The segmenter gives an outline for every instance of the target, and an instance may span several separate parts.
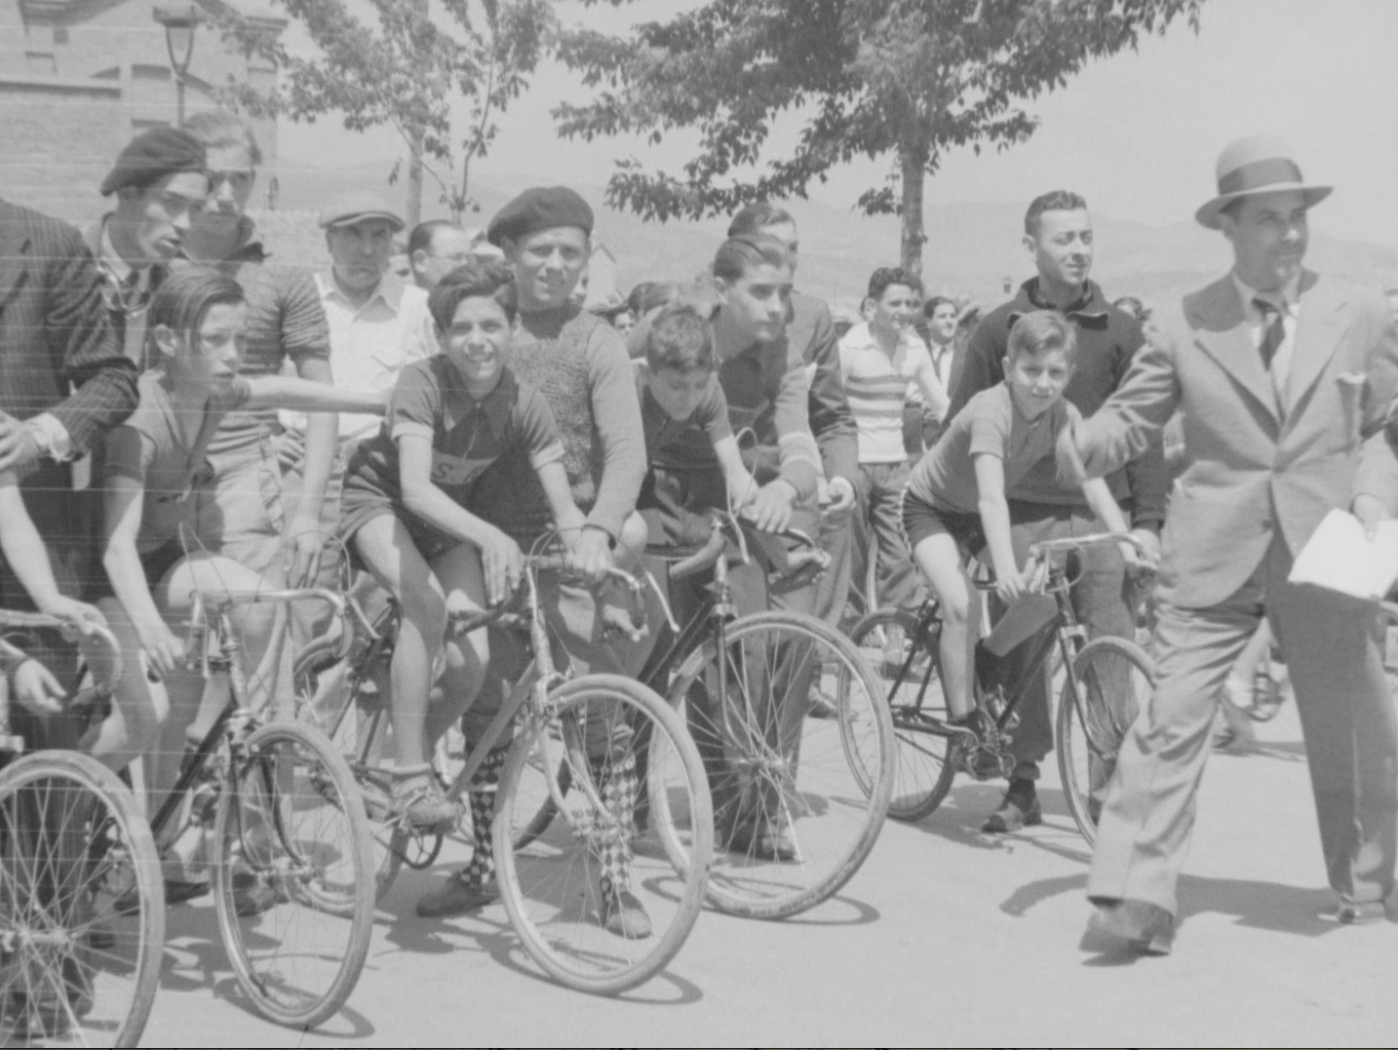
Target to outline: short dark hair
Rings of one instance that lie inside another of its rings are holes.
[[[423,221],[413,228],[408,238],[406,252],[410,259],[417,250],[424,250],[430,253],[436,232],[445,228],[457,228],[449,220],[441,219]]]
[[[729,280],[739,279],[751,268],[762,265],[791,267],[792,263],[790,255],[782,243],[769,235],[758,233],[744,233],[730,238],[723,243],[716,254],[713,266],[713,276]]]
[[[662,306],[652,318],[644,339],[644,351],[647,363],[653,373],[667,368],[686,373],[696,371],[712,372],[716,367],[712,326],[693,304],[683,302],[674,302]]]
[[[672,282],[662,282],[647,281],[636,284],[626,296],[626,306],[638,320],[657,307],[669,301],[678,292],[678,285]]]
[[[147,340],[151,338],[156,328],[162,326],[186,335],[196,332],[209,309],[216,305],[237,305],[246,301],[244,291],[236,280],[208,267],[186,266],[173,271],[163,280],[151,299],[146,316]]]
[[[1076,330],[1074,325],[1061,314],[1053,310],[1035,310],[1020,316],[1010,328],[1006,353],[1007,358],[1011,364],[1020,357],[1027,355],[1036,357],[1044,353],[1063,349],[1070,365],[1075,361],[1077,350]]]
[[[924,290],[921,278],[899,267],[880,267],[874,271],[869,280],[867,292],[867,298],[878,302],[889,287],[901,285],[909,288],[921,296]]]
[[[492,298],[500,305],[512,323],[516,315],[517,301],[513,270],[501,260],[484,260],[474,259],[447,273],[428,296],[428,308],[439,332],[445,332],[449,329],[461,302],[470,298]]]
[[[1059,189],[1037,196],[1030,204],[1024,218],[1024,233],[1032,237],[1038,235],[1041,215],[1049,211],[1062,211],[1085,210],[1087,206],[1085,199],[1077,193]]]
[[[763,201],[746,205],[733,216],[727,231],[727,236],[731,238],[746,234],[757,233],[770,226],[796,222],[791,214],[784,209],[769,202]]]
[[[263,160],[261,149],[250,127],[236,115],[224,109],[215,109],[195,113],[184,122],[184,129],[208,149],[225,148],[239,146],[246,148],[253,166],[260,167]]]
[[[922,312],[925,317],[930,319],[935,313],[938,308],[943,305],[949,305],[956,307],[956,301],[947,296],[938,294],[930,297],[923,303]]]

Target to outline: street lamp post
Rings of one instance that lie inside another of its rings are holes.
[[[196,3],[157,4],[153,11],[153,18],[164,27],[167,47],[176,88],[177,127],[183,127],[185,111],[185,89],[186,75],[192,56],[196,26],[202,19],[202,12]]]

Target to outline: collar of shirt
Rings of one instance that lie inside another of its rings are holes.
[[[110,213],[102,218],[97,256],[99,261],[118,285],[124,286],[132,273],[136,272],[116,250],[111,240],[109,221],[111,217]],[[150,267],[146,267],[139,271],[141,275],[137,283],[138,288],[149,281]]]
[[[254,220],[245,214],[240,217],[238,224],[238,245],[222,262],[229,263],[243,263],[247,262],[258,263],[265,261],[269,254],[259,237]]]
[[[1016,300],[1016,310],[1009,315],[1008,323],[1010,327],[1025,313],[1039,309],[1057,310],[1084,328],[1105,329],[1109,322],[1106,301],[1099,286],[1089,279],[1085,282],[1082,295],[1075,301],[1061,308],[1047,301],[1040,291],[1038,276],[1025,281]]]
[[[334,302],[353,314],[364,312],[379,302],[395,315],[400,311],[406,284],[402,277],[390,270],[383,275],[379,283],[362,305],[355,306],[348,296],[341,290],[332,273],[316,273],[314,277],[322,304]]]
[[[1294,318],[1299,311],[1299,298],[1297,293],[1299,286],[1299,273],[1280,289],[1272,292],[1259,292],[1244,282],[1234,269],[1229,275],[1242,301],[1246,313],[1253,324],[1266,324],[1254,302],[1261,298],[1278,306],[1288,319]]]
[[[475,398],[468,391],[464,379],[454,362],[447,360],[448,383],[452,392],[468,405],[466,417],[478,412],[484,415],[496,439],[502,438],[508,424],[512,408],[518,397],[517,381],[509,369],[505,368],[497,385],[483,398]],[[452,419],[452,425],[459,423],[461,419]]]

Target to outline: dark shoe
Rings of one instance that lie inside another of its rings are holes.
[[[184,903],[202,896],[210,891],[210,884],[206,881],[192,882],[168,879],[164,883],[165,907]],[[123,915],[137,914],[141,906],[137,890],[134,886],[115,900],[113,907],[114,912]]]
[[[277,891],[250,871],[234,871],[232,878],[232,891],[235,913],[240,917],[251,917],[271,909],[278,901]]]
[[[482,884],[467,881],[462,871],[450,875],[439,889],[430,891],[419,898],[415,908],[417,916],[434,918],[463,914],[480,908],[497,899],[499,895],[498,885],[493,878]]]
[[[833,702],[827,697],[819,693],[814,693],[810,698],[806,716],[817,719],[828,720],[835,719],[838,715],[838,710]]]
[[[991,814],[982,825],[981,831],[987,833],[1010,833],[1019,831],[1026,826],[1042,824],[1042,812],[1033,781],[1021,778],[1011,778],[1007,791],[998,809]]]
[[[1088,923],[1089,931],[1122,942],[1132,951],[1153,955],[1169,955],[1172,949],[1175,932],[1173,916],[1163,908],[1145,901],[1128,899],[1123,901],[1098,904]]]
[[[1353,902],[1349,901],[1341,901],[1336,909],[1325,914],[1342,925],[1367,925],[1382,921],[1388,917],[1384,901]]]
[[[728,838],[727,848],[729,852],[744,854],[756,860],[789,863],[797,861],[798,854],[786,828],[753,822],[737,826]]]
[[[599,922],[608,932],[628,940],[638,940],[652,936],[652,925],[643,905],[629,889],[615,888],[610,879],[603,877],[599,882],[600,897],[599,910]]]

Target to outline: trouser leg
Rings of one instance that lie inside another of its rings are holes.
[[[1268,608],[1290,671],[1305,740],[1323,852],[1330,884],[1345,902],[1383,901],[1392,891],[1398,838],[1398,733],[1393,702],[1383,668],[1384,626],[1372,606],[1315,588],[1296,587],[1286,583],[1291,557],[1278,543],[1273,549]]]
[[[1088,896],[1095,900],[1135,899],[1152,903],[1176,914],[1175,886],[1184,861],[1195,816],[1197,790],[1209,752],[1210,731],[1217,709],[1219,688],[1263,615],[1263,590],[1260,572],[1226,602],[1204,609],[1183,609],[1161,602],[1155,640],[1159,656],[1156,691],[1125,736],[1114,776],[1107,788],[1088,885]]]
[[[912,563],[900,526],[902,492],[908,480],[909,470],[905,461],[895,464],[879,464],[871,473],[870,497],[868,518],[877,546],[878,570],[878,594],[880,605],[904,608],[917,608],[925,594],[918,574]]]

